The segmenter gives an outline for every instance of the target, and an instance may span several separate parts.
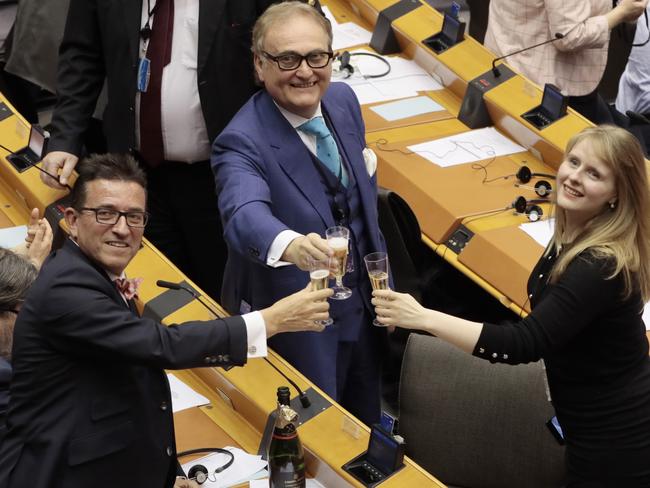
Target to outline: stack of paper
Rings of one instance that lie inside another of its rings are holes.
[[[546,248],[552,237],[554,230],[555,219],[551,218],[551,219],[542,220],[535,222],[523,223],[518,227],[531,237],[539,244],[543,247]]]
[[[380,78],[365,78],[365,76],[384,73],[387,69],[386,64],[374,57],[363,55],[351,57],[350,63],[354,69],[353,75],[347,78],[333,76],[333,80],[342,81],[350,85],[354,91],[361,104],[366,104],[409,97],[414,97],[418,95],[418,91],[431,91],[444,89],[434,78],[413,61],[404,59],[397,56],[384,57],[391,67],[390,73]],[[351,53],[369,52],[366,50],[356,50]]]
[[[246,482],[247,481],[269,476],[266,470],[267,463],[261,459],[261,456],[249,454],[242,450],[234,447],[226,447],[225,449],[233,453],[234,457],[233,464],[223,471],[219,473],[214,473],[217,468],[224,465],[228,460],[227,454],[216,453],[196,459],[182,465],[183,470],[187,473],[193,465],[202,464],[208,471],[208,481],[201,485],[204,488],[225,488]]]
[[[335,51],[358,45],[369,44],[372,36],[372,33],[353,22],[349,22],[341,24],[337,23],[337,22],[329,9],[325,6],[322,7],[326,17],[330,20],[333,33],[333,38],[332,49]]]
[[[174,413],[185,409],[208,404],[211,402],[206,397],[198,393],[184,383],[175,376],[171,374],[167,374],[170,386],[172,401],[172,409]]]
[[[440,166],[445,167],[492,159],[497,157],[515,153],[524,152],[526,149],[502,135],[492,127],[474,130],[410,146],[407,149]]]

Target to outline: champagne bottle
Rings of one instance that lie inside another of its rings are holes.
[[[304,488],[306,484],[304,454],[298,435],[296,426],[298,418],[297,414],[290,406],[289,387],[284,386],[277,389],[278,410],[274,430],[268,452],[268,460],[270,476],[270,488]]]

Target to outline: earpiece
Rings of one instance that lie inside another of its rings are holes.
[[[526,200],[523,196],[519,196],[512,204],[512,208],[519,214],[525,214],[531,222],[535,222],[541,219],[543,215],[543,209],[536,204],[541,203],[549,202],[545,199],[534,199]]]
[[[535,173],[531,171],[529,167],[523,165],[517,172],[515,175],[518,180],[522,183],[527,183],[534,177],[544,177],[554,179],[555,177],[554,175],[542,173]]]
[[[553,192],[551,184],[545,180],[541,180],[532,187],[520,184],[515,184],[516,187],[528,189],[535,191],[538,196],[543,198],[547,197]]]
[[[367,56],[376,58],[382,61],[386,66],[385,72],[374,74],[364,74],[363,79],[378,78],[388,75],[391,70],[391,66],[388,60],[382,56],[368,52],[359,52],[351,53],[348,51],[344,51],[335,58],[339,61],[338,71],[341,73],[345,72],[344,78],[348,78],[352,76],[355,71],[353,66],[349,63],[352,56]]]
[[[196,449],[188,450],[177,454],[177,457],[181,457],[194,454],[207,453],[217,453],[226,454],[229,458],[227,462],[221,466],[216,468],[212,473],[216,475],[231,466],[234,461],[234,457],[233,453],[225,449],[219,448],[198,448]],[[200,485],[209,480],[214,482],[215,480],[210,479],[210,474],[208,470],[204,465],[196,464],[189,469],[187,478],[193,480]]]

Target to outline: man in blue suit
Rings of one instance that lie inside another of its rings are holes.
[[[331,255],[332,251],[323,237],[327,228],[340,224],[350,229],[350,257],[354,269],[345,275],[344,284],[353,290],[348,300],[332,301],[330,311],[335,323],[320,334],[304,333],[277,335],[269,344],[317,385],[367,424],[378,422],[380,410],[380,362],[386,337],[386,330],[372,326],[371,289],[363,261],[364,254],[386,250],[377,219],[376,160],[365,144],[364,126],[358,101],[348,85],[338,83],[330,84],[332,31],[329,22],[310,6],[293,2],[271,6],[258,20],[252,33],[256,75],[265,88],[252,97],[215,141],[211,160],[219,197],[219,206],[229,251],[222,292],[222,303],[232,313],[259,309],[290,292],[303,288],[308,280],[309,261]],[[330,148],[330,154],[321,153],[323,148]]]

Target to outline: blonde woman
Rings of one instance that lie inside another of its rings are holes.
[[[641,316],[643,304],[650,299],[650,197],[643,153],[636,139],[623,129],[607,126],[586,128],[570,140],[556,179],[556,223],[553,238],[529,277],[528,290],[532,313],[520,321],[504,325],[472,322],[421,307],[411,296],[390,291],[375,291],[373,300],[379,320],[382,324],[427,331],[476,356],[495,362],[514,364],[544,359],[553,404],[565,436],[567,448],[568,488],[625,487],[650,487],[650,361],[644,325]]]

